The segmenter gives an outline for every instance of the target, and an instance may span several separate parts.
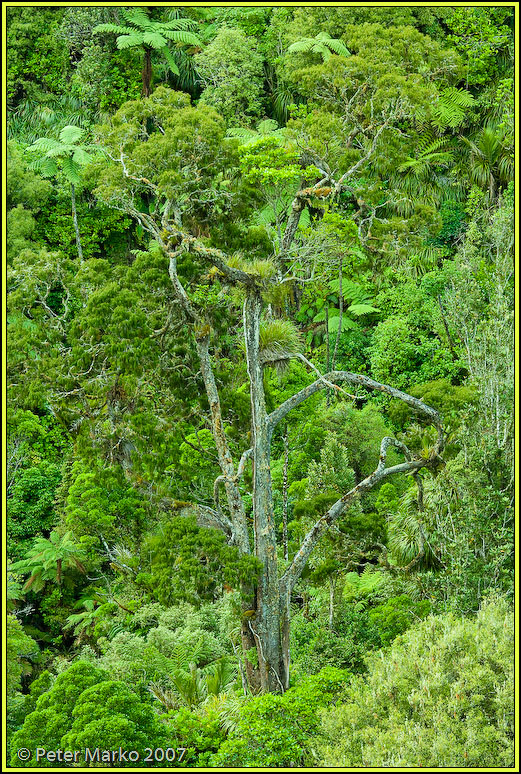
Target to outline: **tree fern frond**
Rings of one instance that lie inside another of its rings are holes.
[[[28,151],[36,151],[46,153],[52,152],[54,150],[59,147],[61,147],[61,143],[56,140],[50,138],[42,137],[36,140],[28,149]]]
[[[295,53],[306,52],[310,51],[315,42],[311,39],[304,39],[300,41],[297,41],[290,45],[288,49],[288,53]]]
[[[226,137],[229,138],[237,138],[246,142],[242,143],[247,145],[248,141],[252,141],[258,138],[258,134],[256,131],[240,127],[231,127],[228,131]]]
[[[146,45],[150,46],[157,50],[166,47],[167,41],[165,37],[156,31],[144,31],[142,38],[142,42]]]
[[[200,38],[194,33],[187,30],[161,30],[161,34],[170,40],[176,42],[194,46],[200,46],[201,42]]]
[[[456,128],[464,122],[467,113],[467,109],[475,104],[475,100],[470,93],[462,89],[458,89],[454,87],[448,87],[439,94],[438,99],[432,106],[431,111],[434,124],[439,128]]]
[[[170,71],[174,74],[178,76],[180,74],[179,69],[176,62],[169,49],[166,46],[161,50],[168,64]]]
[[[120,12],[125,21],[133,26],[143,30],[153,28],[153,23],[148,16],[144,9],[137,7],[129,11],[123,8],[120,8]]]
[[[161,23],[161,27],[165,29],[172,30],[187,30],[193,28],[197,26],[197,24],[194,20],[185,18],[177,18],[165,23]]]
[[[77,126],[67,125],[60,131],[59,138],[62,143],[69,144],[77,143],[82,137],[84,134],[84,130]]]
[[[135,46],[143,44],[143,33],[136,32],[128,35],[120,36],[116,39],[116,44],[118,49],[123,50]]]
[[[94,33],[105,33],[103,32],[111,33],[119,35],[126,35],[131,34],[135,31],[131,28],[109,23],[104,23],[95,26],[92,31]]]
[[[338,55],[347,57],[351,55],[350,52],[344,44],[339,39],[327,38],[326,44],[334,53]]]
[[[68,179],[72,184],[77,185],[81,182],[79,174],[79,165],[73,161],[72,157],[65,157],[62,162],[63,170]]]

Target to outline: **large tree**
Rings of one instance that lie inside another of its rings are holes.
[[[242,634],[244,651],[257,650],[257,665],[246,659],[249,683],[254,690],[281,692],[289,686],[289,635],[291,594],[318,542],[359,497],[394,474],[412,474],[421,490],[420,469],[438,467],[445,437],[437,411],[404,392],[361,375],[342,370],[321,375],[316,367],[309,363],[317,378],[269,412],[265,393],[264,370],[268,364],[286,362],[299,355],[298,341],[281,326],[275,328],[268,311],[274,296],[284,285],[295,286],[302,278],[292,252],[302,212],[320,198],[337,196],[374,152],[382,133],[401,118],[401,105],[390,103],[382,113],[380,122],[367,131],[367,142],[349,166],[335,173],[316,156],[310,164],[298,150],[272,153],[273,170],[263,169],[262,145],[257,171],[273,184],[293,189],[284,217],[282,237],[270,260],[254,261],[243,255],[230,255],[204,241],[210,225],[229,216],[241,201],[240,176],[234,193],[232,184],[234,157],[226,140],[224,122],[211,108],[191,107],[186,96],[159,88],[150,99],[124,105],[110,124],[100,130],[100,139],[111,162],[100,164],[97,193],[104,201],[132,215],[160,248],[167,262],[172,291],[171,316],[181,318],[194,343],[210,411],[209,418],[221,471],[214,484],[215,507],[196,507],[200,521],[221,529],[243,554],[256,557],[263,566],[255,586],[245,583]],[[364,391],[375,391],[404,402],[425,423],[436,427],[436,441],[418,457],[394,437],[382,438],[377,467],[320,514],[282,573],[279,567],[278,544],[270,470],[272,438],[293,409],[324,388],[346,393],[337,383],[346,383]],[[251,413],[250,446],[236,459],[228,436],[212,347],[212,306],[208,295],[193,293],[183,267],[187,261],[220,282],[222,290],[241,299],[243,324],[242,343],[246,358]],[[240,486],[246,467],[252,462],[252,521],[246,511]],[[389,449],[403,456],[403,462],[388,462]],[[227,501],[221,504],[218,496],[222,487]]]

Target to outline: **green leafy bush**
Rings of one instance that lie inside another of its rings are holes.
[[[505,602],[498,600],[485,603],[475,619],[460,619],[450,614],[428,618],[396,639],[390,649],[368,656],[368,678],[356,677],[347,690],[348,701],[322,714],[322,730],[327,740],[321,744],[321,765],[353,767],[509,767],[514,765],[514,670],[513,614]]]
[[[300,766],[309,758],[309,743],[318,730],[318,709],[332,703],[345,684],[347,672],[328,666],[317,675],[305,678],[283,695],[268,694],[254,698],[241,711],[237,725],[215,755],[210,758],[210,767],[295,767]]]

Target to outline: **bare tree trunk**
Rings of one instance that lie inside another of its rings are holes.
[[[328,620],[329,629],[332,630],[334,621],[334,606],[335,584],[335,579],[332,573],[329,577],[329,622]]]
[[[268,425],[263,382],[263,370],[259,349],[259,334],[262,303],[260,291],[250,290],[244,306],[244,329],[247,365],[249,377],[252,419],[253,475],[253,503],[255,546],[256,555],[264,565],[257,592],[256,616],[250,624],[256,641],[262,692],[280,692],[284,690],[284,667],[282,655],[280,609],[280,596],[277,555],[277,543],[273,507],[270,466],[270,454],[271,436]]]
[[[77,216],[75,194],[75,186],[71,182],[71,193],[72,215],[75,232],[75,234],[77,249],[80,262],[83,262],[83,256],[80,236],[78,223]]]
[[[286,422],[285,424],[283,436],[284,452],[283,477],[283,543],[284,559],[288,561],[288,479],[289,454],[288,431],[288,427]]]
[[[343,312],[343,299],[342,290],[343,268],[343,263],[342,258],[340,258],[339,269],[339,320],[335,343],[335,346],[332,359],[331,370],[335,369],[336,360],[339,342],[342,330]]]
[[[144,54],[142,72],[142,96],[147,98],[150,94],[150,89],[152,77],[151,54],[151,47],[145,46],[144,50]]]

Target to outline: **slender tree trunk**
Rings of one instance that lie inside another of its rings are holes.
[[[325,305],[325,315],[326,337],[326,372],[330,372],[330,347],[329,324],[329,307],[327,298],[326,296]],[[326,395],[326,404],[329,408],[331,396],[331,390],[328,388]]]
[[[288,479],[289,453],[288,430],[287,422],[285,424],[283,436],[284,452],[283,477],[283,541],[284,559],[288,561]]]
[[[455,347],[454,342],[450,333],[444,311],[440,295],[438,295],[437,299],[443,324],[447,338],[449,348],[451,355],[453,361],[456,362],[458,358],[455,351]]]
[[[75,186],[71,182],[71,195],[72,213],[77,249],[80,262],[83,262],[83,255],[80,236],[77,215],[76,209],[75,190]]]
[[[490,173],[489,180],[489,195],[492,203],[495,199],[496,185],[494,177],[492,173]]]
[[[235,480],[235,469],[223,426],[220,399],[209,354],[209,334],[196,338],[196,346],[201,366],[201,370],[210,407],[212,431],[218,454],[220,468],[224,477],[224,487],[236,541],[241,553],[251,554],[251,550],[246,516],[239,488]],[[254,694],[261,690],[260,671],[247,656],[248,652],[258,648],[250,622],[252,613],[256,608],[256,589],[250,584],[242,584],[241,589],[242,606],[241,639],[244,661],[244,666],[249,687]]]
[[[334,607],[335,585],[335,579],[333,575],[329,575],[329,619],[328,623],[329,625],[329,629],[332,630],[334,621]]]
[[[331,370],[334,371],[335,367],[338,348],[340,338],[342,330],[343,312],[343,294],[342,296],[343,263],[342,258],[340,258],[339,269],[339,320],[335,343],[335,346],[332,359]]]
[[[61,586],[62,580],[62,559],[57,559],[57,576],[56,574],[57,582],[58,586]]]
[[[144,49],[144,54],[142,72],[142,96],[147,98],[150,94],[150,91],[152,76],[151,55],[152,49],[146,45]]]

